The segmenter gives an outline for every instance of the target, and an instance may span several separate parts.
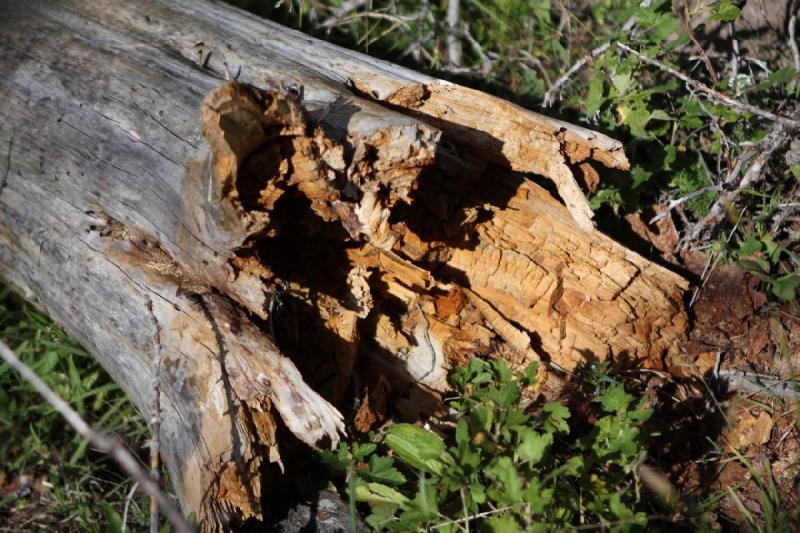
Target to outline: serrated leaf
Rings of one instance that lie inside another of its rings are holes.
[[[508,514],[502,514],[498,515],[494,515],[490,517],[482,524],[481,531],[486,531],[494,533],[517,533],[521,531],[520,525],[512,515]]]
[[[517,453],[522,460],[529,461],[536,465],[543,458],[545,453],[553,441],[553,437],[552,433],[541,434],[533,430],[528,429],[521,437],[521,441],[517,449]]]
[[[375,504],[381,504],[398,506],[402,506],[408,502],[408,498],[398,491],[392,488],[380,483],[371,482],[367,483],[362,481],[357,485],[355,494],[357,501]]]
[[[382,531],[386,525],[390,523],[394,520],[397,507],[393,505],[383,505],[377,504],[372,507],[372,512],[365,520],[367,524],[371,527],[373,531]]]
[[[711,5],[712,15],[709,20],[716,21],[732,21],[738,19],[741,14],[739,7],[734,4],[732,0],[721,0]]]
[[[354,443],[351,447],[351,453],[355,459],[360,461],[364,459],[371,454],[377,449],[377,445],[373,443]]]
[[[569,433],[569,427],[567,420],[570,416],[569,408],[557,402],[551,402],[544,405],[542,409],[545,416],[544,417],[543,425],[546,431],[551,432]]]
[[[787,67],[776,71],[755,85],[752,90],[758,92],[769,88],[777,84],[787,84],[799,78],[800,74],[791,67]]]
[[[444,441],[436,434],[411,424],[400,423],[392,425],[388,430],[384,442],[400,459],[416,469],[436,475],[440,475],[444,467],[442,457],[446,454]]]
[[[398,469],[393,466],[394,460],[390,457],[383,457],[374,455],[370,457],[369,468],[365,471],[360,472],[361,476],[368,480],[383,483],[398,485],[406,482],[406,478]]]
[[[624,386],[621,384],[617,384],[607,389],[603,395],[601,404],[604,411],[611,413],[619,413],[626,410],[633,400],[633,396],[625,392]]]
[[[651,178],[653,174],[642,167],[637,165],[632,168],[630,172],[632,180],[631,187],[635,189],[645,183]]]
[[[739,248],[739,257],[745,257],[761,251],[762,247],[762,243],[760,239],[755,235],[751,235],[748,239],[740,243]]]
[[[489,397],[499,408],[507,409],[516,404],[520,397],[520,392],[517,384],[512,382],[506,382],[497,387],[490,390],[489,393]]]
[[[790,301],[795,300],[797,287],[800,286],[800,273],[796,272],[791,273],[777,278],[772,284],[772,293],[781,300]]]
[[[515,503],[521,501],[523,496],[522,489],[523,488],[522,481],[511,458],[503,456],[496,459],[486,470],[487,475],[497,480],[502,486],[502,492],[496,492],[494,491],[490,493],[497,502],[503,504]]]

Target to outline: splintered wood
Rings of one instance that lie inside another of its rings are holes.
[[[347,427],[366,432],[393,417],[411,419],[438,412],[449,369],[477,357],[502,358],[518,369],[538,360],[543,393],[559,395],[561,380],[581,364],[604,360],[667,369],[683,364],[677,347],[686,329],[683,279],[631,252],[594,229],[588,205],[578,183],[593,189],[602,178],[593,165],[627,169],[622,144],[601,134],[533,113],[500,99],[326,43],[220,3],[203,0],[6,0],[0,23],[0,100],[4,117],[0,124],[0,269],[5,280],[44,310],[87,348],[150,420],[156,379],[160,380],[160,451],[184,513],[195,513],[205,530],[227,529],[275,511],[270,495],[281,492],[293,451],[335,445]],[[221,83],[226,71],[240,66],[239,82]],[[552,182],[558,200],[536,183]]]
[[[280,286],[291,287],[283,312],[270,315],[261,298],[244,302],[234,293],[229,296],[276,325],[278,347],[296,361],[313,386],[338,403],[348,394],[351,373],[372,365],[398,383],[423,387],[430,392],[446,390],[447,369],[477,356],[504,357],[517,370],[534,361],[566,373],[585,363],[609,359],[661,368],[678,353],[678,343],[688,327],[682,299],[687,283],[679,276],[650,262],[576,220],[566,208],[526,176],[492,164],[492,157],[473,154],[460,129],[441,132],[418,119],[407,123],[367,121],[368,130],[351,127],[345,142],[308,123],[301,99],[278,90],[265,90],[230,82],[209,94],[203,107],[204,130],[213,150],[213,189],[220,192],[220,202],[232,205],[247,228],[233,259],[241,276],[251,269],[262,281],[264,295]],[[409,109],[419,118],[434,99],[430,90],[413,87],[378,100]],[[530,161],[526,164],[558,182],[564,162]],[[368,412],[358,414],[361,427],[380,418]],[[621,168],[627,162],[616,152],[609,163]],[[374,403],[367,390],[364,402]]]

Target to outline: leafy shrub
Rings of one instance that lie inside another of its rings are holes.
[[[511,371],[504,361],[472,360],[467,367],[455,369],[450,378],[457,394],[449,403],[456,421],[454,430],[445,435],[412,424],[396,423],[364,444],[341,444],[336,452],[323,452],[322,460],[348,472],[348,492],[352,500],[369,504],[371,512],[366,521],[376,530],[397,531],[432,528],[442,531],[466,530],[469,524],[490,531],[563,531],[579,524],[596,524],[624,531],[641,529],[648,523],[635,472],[646,455],[642,426],[652,414],[644,398],[637,400],[618,382],[589,384],[596,394],[598,416],[590,431],[580,434],[570,428],[571,413],[567,407],[557,402],[546,403],[533,413],[526,409],[526,390],[535,382],[535,364],[519,374]]]

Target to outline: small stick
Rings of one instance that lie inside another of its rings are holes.
[[[697,49],[700,57],[704,64],[714,84],[718,83],[719,79],[717,74],[711,63],[709,58],[704,49],[694,35],[691,25],[691,18],[688,0],[684,0],[685,9],[684,10],[686,20],[685,21],[685,27],[687,34]]]
[[[28,383],[84,438],[90,441],[95,448],[112,456],[123,471],[132,478],[150,495],[155,498],[177,533],[189,533],[195,531],[187,522],[174,502],[161,491],[158,485],[149,475],[127,448],[114,436],[94,430],[87,422],[50,388],[46,385],[36,373],[20,360],[4,341],[0,339],[0,357],[22,376],[21,377]]]
[[[558,94],[563,85],[567,83],[573,75],[589,62],[593,61],[603,53],[610,47],[611,43],[610,41],[599,46],[586,55],[581,58],[572,65],[572,67],[555,81],[550,89],[545,93],[542,105],[544,107],[550,107],[554,101],[554,97]]]
[[[670,211],[686,202],[694,199],[708,192],[715,191],[721,191],[722,187],[719,185],[711,185],[698,190],[683,196],[676,199],[670,200],[668,204],[663,211],[652,218],[648,224],[652,224],[666,218]]]
[[[122,523],[120,529],[120,533],[125,533],[127,528],[127,522],[129,511],[130,506],[134,495],[139,485],[138,482],[135,482],[126,497],[123,512],[122,519]]]

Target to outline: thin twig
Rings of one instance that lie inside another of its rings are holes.
[[[446,526],[451,525],[455,525],[459,524],[480,518],[507,511],[512,509],[511,505],[506,507],[486,511],[462,518],[455,520],[448,521],[444,522],[431,526],[431,529],[439,529]]]
[[[730,22],[731,48],[730,69],[731,67],[731,78],[729,86],[733,86],[735,94],[739,95],[739,83],[738,81],[739,71],[740,51],[738,38],[736,36],[735,20]]]
[[[667,217],[671,210],[672,210],[684,203],[694,199],[706,193],[713,191],[720,191],[722,188],[718,185],[711,185],[685,195],[676,199],[670,200],[669,202],[662,212],[653,217],[649,222],[649,224],[655,223]]]
[[[552,83],[548,74],[541,61],[536,57],[535,57],[528,52],[524,50],[520,50],[519,52],[522,57],[535,68],[536,68],[548,88],[548,91],[552,89]]]
[[[135,482],[126,497],[124,507],[123,509],[122,522],[120,529],[120,533],[126,533],[128,515],[130,506],[133,500],[133,497],[139,485],[138,482]]]
[[[542,107],[549,107],[553,104],[555,96],[557,96],[562,88],[570,79],[570,78],[588,63],[593,61],[607,50],[610,46],[612,42],[607,42],[597,47],[574,63],[565,73],[556,80],[544,96]]]
[[[186,521],[175,503],[161,491],[158,485],[149,475],[127,448],[114,436],[96,431],[73,410],[69,405],[44,383],[38,375],[17,357],[4,341],[0,340],[0,357],[22,376],[75,430],[82,437],[90,441],[94,447],[103,452],[111,455],[125,473],[132,478],[150,495],[156,498],[160,507],[171,523],[175,531],[182,533],[187,533],[195,531]]]
[[[671,75],[681,80],[686,84],[696,90],[705,94],[718,103],[740,111],[747,112],[768,120],[779,123],[789,128],[794,129],[800,128],[800,121],[792,118],[770,112],[729,97],[686,75],[658,60],[649,57],[620,42],[615,43],[619,48],[636,56],[644,62],[650,64]]]
[[[713,67],[707,54],[699,42],[694,35],[691,25],[691,17],[688,0],[684,0],[685,28],[687,34],[697,49],[700,56],[715,86],[719,81],[718,75]]]
[[[481,64],[481,68],[480,70],[481,74],[486,75],[492,70],[492,62],[484,52],[481,46],[469,31],[469,25],[464,21],[462,24],[461,33],[475,54],[480,58]]]

